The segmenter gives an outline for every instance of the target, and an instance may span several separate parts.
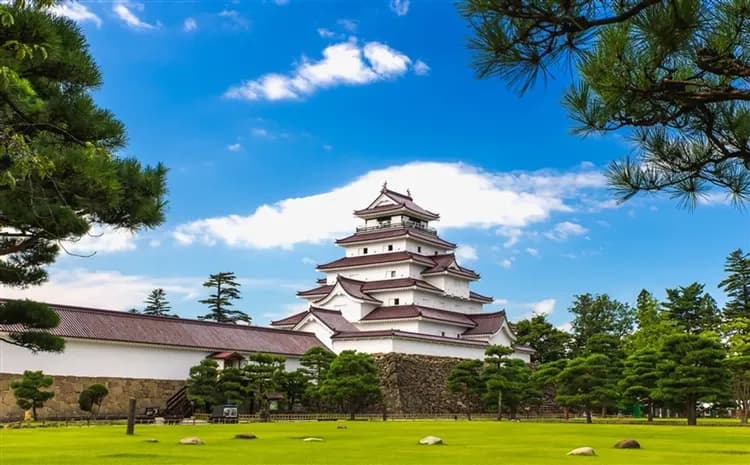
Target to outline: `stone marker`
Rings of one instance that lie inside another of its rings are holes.
[[[248,440],[255,439],[258,437],[257,436],[251,433],[240,433],[235,435],[235,439],[239,439]]]
[[[434,436],[427,436],[423,438],[419,441],[420,446],[421,445],[436,445],[443,444],[443,442],[441,438]]]
[[[622,449],[640,449],[641,447],[638,441],[634,439],[625,439],[618,442],[614,445],[615,448]]]
[[[314,437],[308,437],[303,439],[304,442],[323,442],[323,440],[322,438]]]
[[[182,438],[179,442],[179,444],[186,445],[203,445],[203,442],[200,438],[196,437],[185,437],[187,438]]]
[[[343,423],[338,423],[337,425],[337,429],[347,429],[347,425]]]
[[[144,442],[149,443],[158,443],[159,441],[158,439],[154,438],[148,438],[144,440]]]
[[[595,456],[596,454],[593,448],[589,447],[581,447],[572,450],[566,455],[575,456]]]

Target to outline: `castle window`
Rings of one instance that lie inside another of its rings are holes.
[[[417,249],[418,253],[421,253],[422,251],[422,250],[421,246],[418,246]]]
[[[391,244],[389,244],[387,248],[388,251],[393,251],[393,245]]]
[[[368,249],[369,248],[365,247],[362,249],[362,253],[364,254],[368,254]]]
[[[393,300],[392,298],[393,305],[397,306],[398,305],[400,304],[400,299],[398,298],[394,298]]]
[[[441,336],[445,337],[445,333],[443,330],[441,333]]]
[[[396,272],[397,271],[393,270],[391,272],[390,270],[390,274],[389,272],[391,278],[395,278],[396,276]]]

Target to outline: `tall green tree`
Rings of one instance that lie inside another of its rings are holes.
[[[690,285],[666,290],[667,298],[662,304],[666,316],[675,323],[684,331],[694,334],[710,331],[719,332],[721,322],[721,313],[715,301],[708,293],[704,292],[704,285],[696,282]]]
[[[361,353],[354,351],[343,351],[332,362],[327,375],[323,381],[320,392],[323,398],[338,406],[350,414],[350,418],[354,419],[356,413],[381,401],[382,397],[375,361],[369,354]]]
[[[483,363],[478,360],[463,360],[455,365],[449,374],[448,381],[448,388],[450,392],[458,394],[462,397],[462,402],[466,409],[467,417],[470,421],[472,412],[476,410],[480,404],[481,399],[487,389],[482,377]]]
[[[646,349],[658,350],[665,338],[678,331],[677,323],[672,320],[661,311],[661,306],[657,299],[649,292],[644,289],[638,295],[635,308],[635,322],[636,330],[631,334],[626,337],[626,346],[630,352]]]
[[[209,306],[209,313],[198,318],[204,320],[210,320],[222,323],[235,323],[239,321],[250,323],[251,319],[248,315],[241,311],[233,308],[233,301],[240,298],[239,283],[234,273],[230,272],[223,272],[215,274],[211,274],[208,280],[202,284],[205,287],[214,289],[214,291],[208,298],[198,301]]]
[[[167,299],[165,290],[162,288],[157,288],[150,292],[145,301],[145,306],[142,313],[147,315],[169,317],[176,317],[176,315],[170,313],[171,307]]]
[[[739,407],[740,419],[742,424],[747,424],[750,411],[750,318],[736,316],[726,323],[724,332],[727,336],[727,349],[728,353],[725,365],[731,374],[732,397]]]
[[[699,334],[689,333],[672,336],[666,339],[659,355],[660,360],[657,366],[658,380],[656,393],[658,398],[667,402],[683,406],[689,425],[697,425],[697,402],[715,402],[725,400],[729,391],[729,382],[730,376],[724,365],[726,351],[719,341]]]
[[[612,372],[610,361],[606,355],[598,354],[594,354],[584,357],[578,357],[569,361],[557,376],[557,394],[556,399],[560,404],[570,408],[581,408],[585,414],[587,424],[592,422],[592,409],[597,406],[604,406],[613,405],[617,398],[615,373]]]
[[[280,384],[280,389],[285,395],[287,410],[289,411],[293,411],[295,407],[303,398],[308,391],[308,387],[310,384],[309,380],[306,374],[299,369],[292,372],[284,372],[281,377]]]
[[[32,420],[37,421],[37,409],[42,408],[45,402],[54,397],[54,392],[42,390],[53,386],[53,377],[44,375],[42,371],[32,371],[26,370],[21,379],[12,381],[10,385],[19,407],[25,410],[31,409],[32,413]]]
[[[625,359],[622,374],[622,378],[618,381],[618,386],[621,391],[623,400],[626,404],[630,405],[643,404],[646,408],[648,422],[652,422],[654,415],[654,398],[659,378],[659,374],[657,370],[657,365],[660,359],[658,351],[651,348],[643,348],[632,353]]]
[[[497,406],[497,419],[501,420],[503,411],[508,411],[510,419],[515,419],[520,408],[535,402],[541,397],[541,393],[531,385],[531,369],[524,361],[510,357],[513,353],[513,349],[502,346],[491,346],[486,349],[482,377],[485,383],[485,391],[484,396],[488,404]]]
[[[517,337],[516,343],[529,346],[535,349],[533,360],[539,363],[545,363],[565,358],[567,354],[567,349],[570,339],[569,334],[557,328],[547,320],[546,315],[535,315],[528,319],[521,320],[514,324],[514,331]]]
[[[502,412],[504,391],[509,387],[510,382],[506,368],[510,360],[510,356],[514,352],[512,348],[503,346],[491,345],[485,351],[485,356],[482,374],[486,384],[486,396],[490,402],[496,401],[497,409],[497,421],[501,420],[502,416]]]
[[[320,391],[329,369],[332,362],[336,357],[334,353],[327,349],[322,347],[314,347],[307,350],[300,360],[301,367],[300,370],[307,378],[309,382],[306,387],[305,396],[305,401],[308,406],[316,411],[320,411],[322,407],[322,396]]]
[[[204,411],[209,412],[212,406],[221,402],[220,394],[218,388],[218,364],[215,360],[209,359],[204,359],[197,365],[190,368],[189,375],[187,382],[187,397],[195,406],[200,408]]]
[[[267,397],[269,393],[277,391],[280,389],[285,367],[285,361],[284,357],[265,353],[255,353],[247,356],[247,363],[243,369],[244,374],[248,381],[248,390],[254,401],[259,407],[260,414],[263,419],[267,419],[270,414],[269,409],[269,405]]]
[[[569,310],[574,317],[571,323],[572,346],[575,356],[586,352],[586,346],[592,337],[604,334],[610,335],[618,339],[631,332],[634,324],[634,313],[632,308],[628,305],[611,298],[607,294],[593,295],[588,293],[574,296],[574,301]]]
[[[566,92],[563,101],[580,134],[623,132],[631,136],[636,151],[633,157],[611,163],[607,173],[610,183],[622,199],[627,199],[639,192],[662,191],[689,206],[711,191],[724,192],[735,202],[746,202],[750,197],[750,90],[747,77],[750,72],[750,44],[747,32],[747,4],[742,0],[698,0],[680,1],[640,0],[566,1],[530,0],[520,3],[514,0],[462,0],[459,9],[473,31],[469,46],[476,52],[474,67],[480,78],[496,76],[525,92],[540,77],[568,73],[572,67],[573,83]]]
[[[728,298],[724,308],[724,319],[729,320],[739,317],[746,318],[750,318],[750,253],[745,253],[740,249],[736,249],[730,253],[726,260],[724,270],[727,274],[726,278],[719,283],[719,287],[726,293]]]
[[[247,386],[247,380],[241,369],[233,367],[227,367],[219,371],[216,386],[217,399],[219,400],[219,403],[242,405],[248,399]]]
[[[80,29],[71,20],[53,16],[44,10],[52,1],[33,2],[16,0],[0,6],[0,186],[0,285],[24,288],[44,282],[47,278],[46,267],[55,261],[65,241],[76,241],[85,236],[94,228],[137,230],[160,225],[164,218],[166,187],[166,167],[144,167],[136,159],[121,157],[117,153],[126,143],[125,128],[110,112],[95,103],[91,93],[102,85],[102,77]],[[46,306],[26,301],[0,304],[0,323],[20,327],[2,339],[6,342],[38,351],[63,351],[64,341],[48,332],[56,325],[56,313]]]

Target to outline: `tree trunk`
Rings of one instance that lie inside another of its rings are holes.
[[[501,421],[502,415],[502,392],[500,389],[498,392],[497,417],[497,421]]]
[[[590,407],[586,407],[585,410],[586,418],[586,422],[587,424],[591,424],[592,422],[591,409]]]
[[[687,424],[693,426],[697,425],[697,421],[696,402],[694,401],[688,401],[686,405],[687,409]]]
[[[653,403],[649,402],[647,408],[648,406],[647,413],[647,421],[649,422],[653,422],[654,418],[654,408]]]
[[[607,416],[607,408],[606,406],[602,406],[601,411],[601,417],[604,418]]]
[[[741,402],[740,420],[741,424],[747,424],[748,422],[748,407],[749,401],[745,399],[744,398]]]
[[[353,421],[355,420],[355,412],[352,411],[350,414],[350,420]]]
[[[32,403],[32,419],[33,421],[37,421],[37,412],[35,403]]]

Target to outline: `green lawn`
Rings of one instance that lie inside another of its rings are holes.
[[[337,464],[492,464],[515,465],[556,464],[584,462],[630,465],[665,464],[677,465],[750,464],[750,428],[629,425],[609,425],[473,422],[349,422],[345,430],[337,430],[335,422],[285,423],[266,424],[173,426],[137,425],[135,437],[124,435],[124,426],[110,426],[0,430],[0,465],[111,464],[147,465],[156,464]],[[618,450],[611,448],[615,441],[631,437],[638,439],[644,447],[640,450]],[[598,457],[568,457],[565,452],[580,445],[596,448]],[[419,446],[416,441],[429,434],[443,437],[445,446]],[[204,446],[183,446],[176,444],[180,438],[194,435],[204,439]],[[257,440],[234,440],[233,435],[241,432],[252,432],[258,436]],[[325,442],[305,443],[300,439],[308,436],[323,437]],[[145,443],[145,438],[158,438],[159,443]]]

